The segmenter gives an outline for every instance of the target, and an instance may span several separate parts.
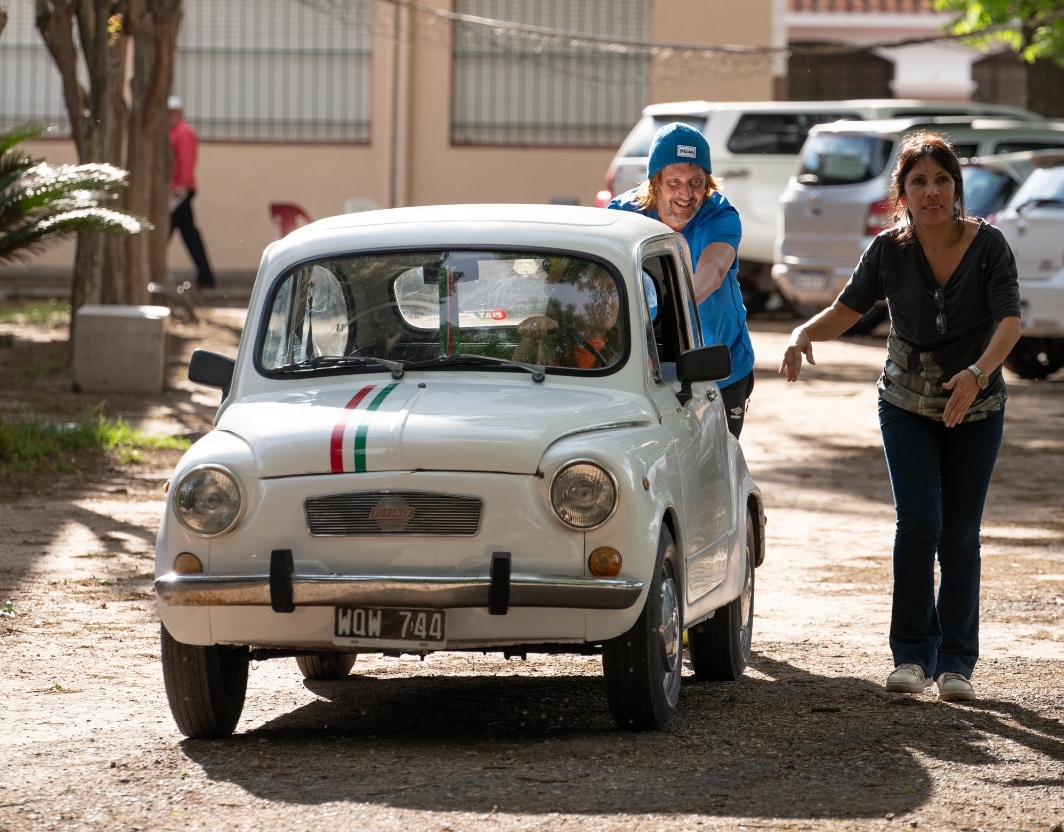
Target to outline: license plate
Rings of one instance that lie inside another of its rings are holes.
[[[796,272],[793,277],[795,288],[805,291],[823,291],[829,289],[829,275],[825,272]]]
[[[439,648],[446,643],[446,612],[440,610],[412,608],[401,608],[337,607],[334,613],[334,642],[338,644],[357,645],[399,646],[403,645]]]

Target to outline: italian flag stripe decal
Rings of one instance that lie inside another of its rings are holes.
[[[343,441],[349,419],[346,415],[333,428],[330,444],[330,465],[333,473],[344,473]],[[353,468],[354,472],[366,472],[365,448],[369,425],[365,422],[360,422],[355,435]],[[354,411],[376,389],[376,385],[369,385],[359,390],[345,406],[345,411]],[[398,386],[395,382],[382,388],[370,401],[365,410],[368,413],[377,410],[390,393]]]

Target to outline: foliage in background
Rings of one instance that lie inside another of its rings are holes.
[[[122,418],[112,421],[103,416],[100,407],[96,407],[75,421],[64,423],[31,419],[6,419],[0,413],[0,472],[45,468],[49,470],[65,470],[72,467],[69,457],[74,452],[99,450],[112,454],[120,464],[140,462],[139,450],[148,448],[186,450],[190,445],[190,441],[182,437],[149,437],[134,429]]]
[[[105,203],[113,198],[115,191],[126,184],[126,172],[109,164],[99,163],[53,166],[24,154],[19,147],[22,142],[39,137],[46,132],[46,126],[36,123],[27,123],[0,134],[0,262],[27,258],[70,235],[81,232],[102,232],[126,235],[135,234],[150,227],[145,221],[127,212],[108,207]]]
[[[1032,63],[1038,58],[1051,59],[1064,68],[1064,8],[1059,0],[935,0],[935,8],[940,11],[955,11],[962,14],[950,29],[954,34],[970,36],[967,40],[981,47],[1003,42],[1025,60]]]

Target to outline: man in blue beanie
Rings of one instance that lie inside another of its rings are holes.
[[[720,192],[718,184],[711,173],[710,147],[701,132],[683,123],[675,122],[659,128],[651,144],[647,180],[635,188],[614,198],[608,208],[640,213],[659,220],[673,230],[682,233],[689,245],[694,267],[693,282],[704,342],[727,344],[731,350],[732,374],[719,383],[731,433],[739,438],[753,384],[754,355],[737,275],[739,266],[737,251],[741,236],[741,224],[737,211]]]

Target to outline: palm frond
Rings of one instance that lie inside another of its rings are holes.
[[[97,206],[76,209],[42,217],[38,220],[25,222],[0,235],[0,262],[23,259],[42,250],[52,243],[75,233],[107,233],[127,235],[135,234],[153,227],[144,219],[131,214]]]
[[[22,153],[17,147],[20,142],[42,135],[48,129],[40,123],[27,123],[0,134],[0,261],[22,259],[38,252],[64,237],[77,233],[135,234],[152,227],[145,219],[103,204],[115,198],[115,191],[127,183],[127,172],[110,164],[98,163],[53,166]]]

